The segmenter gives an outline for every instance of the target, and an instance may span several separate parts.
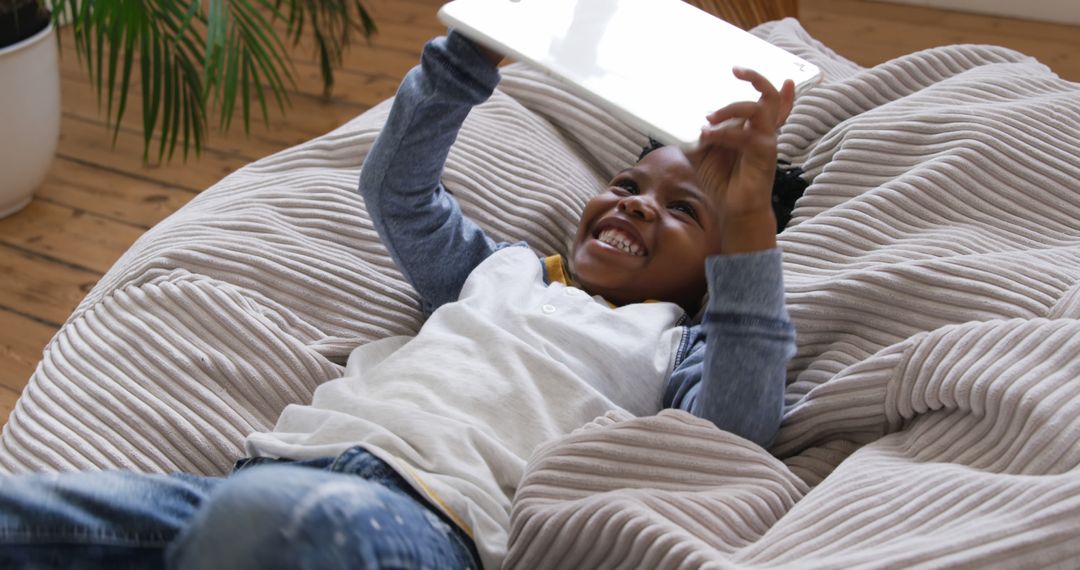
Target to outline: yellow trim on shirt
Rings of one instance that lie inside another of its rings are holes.
[[[559,254],[544,257],[542,261],[545,268],[548,285],[557,282],[569,287],[578,287],[569,277],[564,258]],[[616,305],[605,299],[604,302],[611,308],[618,308]],[[660,301],[650,299],[642,302],[644,303],[656,303]]]
[[[552,255],[542,259],[545,266],[547,279],[549,284],[556,282],[569,286],[570,281],[565,270],[563,259],[561,255]]]
[[[447,516],[472,539],[475,540],[474,533],[472,527],[465,522],[435,491],[428,487],[412,466],[405,462],[398,460],[397,465],[404,467],[409,473],[410,477],[421,487],[425,495],[436,503]]]

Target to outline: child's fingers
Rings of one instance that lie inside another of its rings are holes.
[[[779,93],[769,80],[756,71],[736,67],[733,71],[737,78],[748,81],[761,95],[758,101],[754,102],[747,101],[733,104],[716,111],[706,117],[710,124],[716,124],[734,117],[738,117],[751,120],[752,126],[763,130],[776,128],[783,123],[790,111],[794,98],[794,83],[787,80]]]
[[[773,100],[777,99],[778,95],[777,91],[770,81],[758,72],[751,69],[739,67],[734,67],[732,71],[737,78],[750,82],[757,91],[767,98]]]
[[[711,129],[707,128],[702,130],[699,140],[699,148],[718,147],[736,149],[740,149],[750,137],[752,133],[743,127],[741,123],[734,125]]]
[[[780,91],[780,106],[776,120],[776,128],[780,128],[787,119],[793,107],[795,92],[795,84],[791,79],[785,81]]]
[[[722,123],[731,119],[752,119],[759,111],[759,102],[744,101],[730,104],[714,112],[706,117],[709,124],[714,125]]]
[[[759,102],[764,103],[763,109],[770,117],[769,124],[773,123],[777,109],[780,107],[781,99],[780,95],[776,89],[770,81],[758,72],[750,69],[735,67],[733,70],[734,75],[738,78],[749,82],[761,95]]]

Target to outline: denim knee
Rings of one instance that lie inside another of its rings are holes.
[[[452,542],[450,528],[433,513],[402,493],[355,476],[287,465],[253,467],[238,473],[219,485],[195,520],[170,548],[167,554],[170,568],[462,568],[460,553]]]
[[[203,502],[219,481],[215,478],[180,474],[164,475],[143,474],[123,471],[97,471],[66,473],[42,473],[0,477],[0,568],[161,568],[165,548],[199,511]]]

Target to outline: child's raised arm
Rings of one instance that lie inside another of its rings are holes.
[[[736,76],[751,82],[762,95],[758,101],[732,104],[710,115],[701,137],[701,150],[690,157],[697,169],[700,183],[716,204],[722,233],[719,250],[705,261],[710,293],[701,326],[693,331],[688,355],[673,373],[664,400],[665,406],[681,408],[713,422],[719,427],[767,447],[772,443],[781,420],[787,365],[794,352],[794,331],[785,307],[781,255],[775,240],[776,223],[771,202],[776,165],[776,130],[788,116],[793,103],[794,85],[789,80],[779,92],[765,78],[751,70],[735,69]]]
[[[447,36],[434,39],[425,46],[420,65],[408,72],[399,88],[386,123],[364,162],[359,185],[369,213],[382,240],[405,277],[419,293],[425,314],[444,303],[456,300],[463,284],[472,269],[503,244],[496,244],[473,222],[463,216],[457,203],[441,184],[440,179],[449,151],[470,109],[489,98],[498,82],[497,55],[481,48],[452,30]]]
[[[664,407],[679,408],[712,422],[719,428],[745,438],[767,448],[775,437],[781,421],[788,363],[795,352],[794,331],[785,307],[780,252],[775,248],[767,251],[710,257],[706,263],[710,291],[701,326],[692,327],[686,341],[690,347],[687,355],[673,372],[663,402]]]

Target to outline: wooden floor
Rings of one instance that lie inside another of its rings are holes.
[[[381,31],[371,44],[353,46],[332,97],[324,100],[310,46],[302,45],[293,52],[299,82],[286,118],[276,117],[271,127],[256,126],[248,138],[237,128],[225,137],[215,133],[200,159],[163,165],[142,165],[138,107],[130,109],[114,149],[90,85],[74,57],[70,36],[66,37],[62,68],[63,119],[59,152],[46,180],[27,209],[0,222],[0,426],[4,422],[52,335],[91,287],[137,237],[207,187],[248,162],[329,131],[378,102],[392,95],[401,76],[415,63],[424,40],[444,31],[434,16],[439,0],[367,0]],[[1007,46],[1037,57],[1067,79],[1080,82],[1080,28],[947,12],[931,9],[854,0],[801,0],[801,20],[809,32],[847,58],[868,66],[920,49],[955,43],[987,43]]]

